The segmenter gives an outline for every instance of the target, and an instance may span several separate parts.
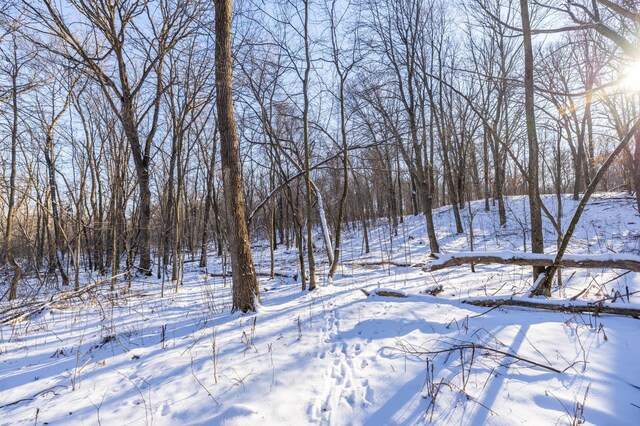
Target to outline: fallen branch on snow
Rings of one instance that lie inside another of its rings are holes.
[[[522,252],[503,251],[499,252],[464,252],[452,254],[435,254],[436,260],[425,265],[422,270],[432,272],[455,266],[470,264],[498,264],[528,266],[539,266],[546,267],[551,265],[555,259],[555,254],[520,253]],[[586,268],[623,269],[640,273],[640,257],[631,255],[610,253],[612,254],[580,255],[565,255],[560,263],[560,267]]]
[[[367,262],[349,261],[344,263],[344,265],[352,266],[353,267],[372,268],[383,266],[406,267],[406,268],[423,267],[423,262],[415,263],[407,263],[391,261],[377,261]]]
[[[104,279],[96,281],[77,290],[62,292],[52,296],[47,301],[34,301],[11,307],[0,312],[0,324],[5,324],[11,322],[16,323],[30,317],[43,311],[47,308],[49,308],[58,303],[71,299],[79,297],[99,286],[112,280],[130,273],[127,271]]]
[[[67,388],[67,386],[61,385],[56,385],[52,387],[38,392],[31,397],[25,398],[20,399],[0,406],[0,409],[10,406],[18,404],[22,402],[31,401],[39,396],[49,393],[53,393],[54,395],[55,396],[60,395],[54,391],[57,388]]]
[[[556,373],[563,373],[563,371],[551,366],[540,363],[520,356],[514,353],[504,351],[480,344],[472,343],[467,344],[455,345],[448,348],[431,350],[427,350],[404,346],[400,349],[396,348],[389,348],[401,351],[401,352],[414,355],[434,355],[469,349],[474,350],[482,350],[495,353],[521,361]]]
[[[377,289],[370,291],[363,289],[359,289],[366,295],[364,296],[370,297],[370,295],[375,295],[383,297],[406,298],[409,296],[406,293],[398,291],[393,290],[381,289]]]
[[[490,307],[513,306],[545,310],[561,312],[579,313],[608,314],[626,316],[631,316],[636,318],[640,318],[640,305],[634,304],[627,304],[623,305],[617,304],[607,303],[603,301],[589,302],[585,302],[569,300],[544,300],[519,297],[510,297],[508,298],[471,298],[461,301],[464,303],[484,307]]]

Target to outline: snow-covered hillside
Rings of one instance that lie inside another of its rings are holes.
[[[195,263],[186,263],[184,284],[176,291],[171,283],[164,283],[164,297],[160,297],[162,282],[151,278],[133,280],[130,293],[125,282],[117,293],[108,292],[108,283],[78,297],[47,304],[44,310],[30,318],[0,325],[0,424],[118,424],[305,425],[459,424],[463,425],[564,424],[634,425],[640,423],[640,322],[635,318],[604,315],[568,314],[511,308],[482,308],[460,303],[465,297],[523,294],[532,286],[530,268],[510,266],[464,266],[428,273],[419,267],[430,259],[423,217],[407,217],[395,236],[385,220],[370,228],[371,253],[364,254],[361,229],[348,228],[343,246],[343,260],[332,286],[322,280],[319,290],[305,293],[291,278],[259,279],[263,305],[257,314],[230,314],[230,279],[221,277],[222,261],[211,256],[208,271],[200,270]],[[632,200],[623,194],[598,195],[589,203],[569,251],[573,253],[640,253],[640,218]],[[563,287],[554,289],[556,297],[640,303],[640,274],[614,270],[564,270],[562,274]],[[509,198],[507,227],[499,227],[496,211],[484,212],[482,202],[471,203],[475,251],[529,249],[526,198]],[[450,207],[434,212],[443,253],[469,251],[469,210],[464,211],[466,234],[456,235]],[[296,251],[278,248],[276,270],[286,276],[295,273]],[[258,272],[269,270],[269,252],[258,247],[254,254]],[[409,295],[405,299],[363,294],[379,288],[397,290]],[[556,233],[545,218],[546,251],[555,251]],[[564,197],[565,224],[576,204]],[[436,297],[424,292],[438,284],[444,289]],[[0,308],[6,319],[11,306],[4,301]],[[555,215],[555,197],[544,198]],[[319,277],[326,276],[327,264],[319,265]],[[322,259],[323,249],[318,239],[318,260]],[[410,267],[393,266],[390,262],[415,265]]]

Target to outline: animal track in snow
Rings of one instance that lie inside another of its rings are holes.
[[[311,404],[309,411],[314,419],[321,424],[330,424],[332,416],[337,416],[341,410],[355,410],[373,403],[373,392],[369,385],[367,380],[360,377],[358,372],[368,366],[372,361],[364,359],[360,360],[359,356],[363,350],[362,343],[352,345],[345,341],[340,333],[340,323],[339,312],[332,303],[325,310],[325,324],[322,328],[322,334],[320,338],[321,349],[317,358],[324,359],[331,358],[333,362],[327,363],[327,371],[324,375],[325,381],[322,392]]]

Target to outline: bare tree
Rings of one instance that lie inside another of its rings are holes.
[[[524,53],[524,74],[525,108],[528,148],[528,161],[527,178],[531,231],[531,244],[533,253],[544,253],[544,242],[542,224],[542,213],[539,186],[539,150],[536,125],[535,108],[534,75],[534,60],[528,0],[520,0]],[[535,282],[543,269],[539,267],[534,267],[533,277]]]
[[[25,0],[23,4],[29,10],[34,23],[30,28],[37,33],[42,30],[54,37],[56,45],[36,38],[32,40],[38,45],[85,69],[98,83],[109,105],[120,121],[130,146],[137,174],[139,191],[139,236],[140,270],[151,275],[150,234],[151,208],[150,170],[152,142],[158,126],[161,96],[164,90],[163,69],[168,52],[189,33],[191,24],[201,7],[199,2],[174,2],[170,0],[162,0],[158,8],[160,19],[153,18],[158,15],[150,10],[151,5],[146,2],[117,1],[112,4],[82,1],[65,3],[61,6],[49,0],[30,2]],[[61,13],[62,8],[73,9],[89,27],[89,34],[83,33]],[[145,120],[148,127],[144,136],[141,129]],[[105,40],[106,44],[90,42],[91,40]],[[137,71],[138,64],[142,64],[142,68]],[[115,67],[115,76],[110,68]]]
[[[232,311],[239,310],[243,312],[255,311],[256,305],[260,300],[258,284],[253,264],[247,228],[245,220],[237,131],[233,107],[232,80],[231,30],[232,18],[232,0],[215,0],[215,32],[216,36],[215,55],[215,67],[216,97],[220,134],[222,168],[225,204],[228,224],[227,233],[231,257],[233,280],[233,302]]]

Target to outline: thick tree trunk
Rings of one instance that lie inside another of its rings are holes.
[[[304,161],[306,196],[307,234],[307,244],[309,275],[309,291],[316,289],[315,264],[313,239],[312,230],[313,223],[312,220],[312,195],[310,161],[309,126],[308,127],[309,104],[308,88],[311,65],[310,61],[308,20],[309,16],[309,0],[304,0],[304,6],[305,10],[304,23],[305,69],[303,83],[303,131]]]
[[[420,181],[420,179],[416,177],[416,184],[426,221],[427,234],[429,241],[431,253],[439,253],[439,244],[437,240],[433,218],[433,202],[431,192],[426,188],[426,184]]]
[[[138,248],[140,256],[140,260],[139,269],[146,275],[151,275],[150,232],[151,209],[150,170],[150,158],[142,151],[134,112],[133,99],[127,91],[123,96],[122,107],[122,121],[124,132],[132,150],[138,180],[139,198]]]
[[[525,66],[524,80],[525,92],[525,108],[528,144],[529,148],[528,153],[528,193],[530,209],[531,237],[532,253],[544,253],[544,247],[541,210],[539,191],[539,169],[538,165],[539,149],[537,135],[535,113],[534,84],[534,62],[529,13],[528,4],[528,0],[520,0],[522,25],[523,29],[524,62]],[[543,270],[539,267],[533,267],[534,282]]]
[[[140,215],[139,224],[138,248],[140,255],[140,263],[139,268],[149,277],[152,273],[151,265],[150,242],[151,201],[150,179],[149,170],[149,161],[147,160],[145,165],[142,169],[138,170],[138,182],[140,195],[139,206]]]
[[[232,84],[231,30],[232,18],[232,0],[215,0],[215,32],[216,36],[215,51],[215,62],[216,100],[219,120],[222,170],[225,205],[228,223],[227,230],[233,278],[233,292],[232,311],[239,310],[243,312],[256,311],[256,304],[260,302],[259,289],[252,258],[247,227],[245,217],[240,166],[239,144],[233,107]]]

